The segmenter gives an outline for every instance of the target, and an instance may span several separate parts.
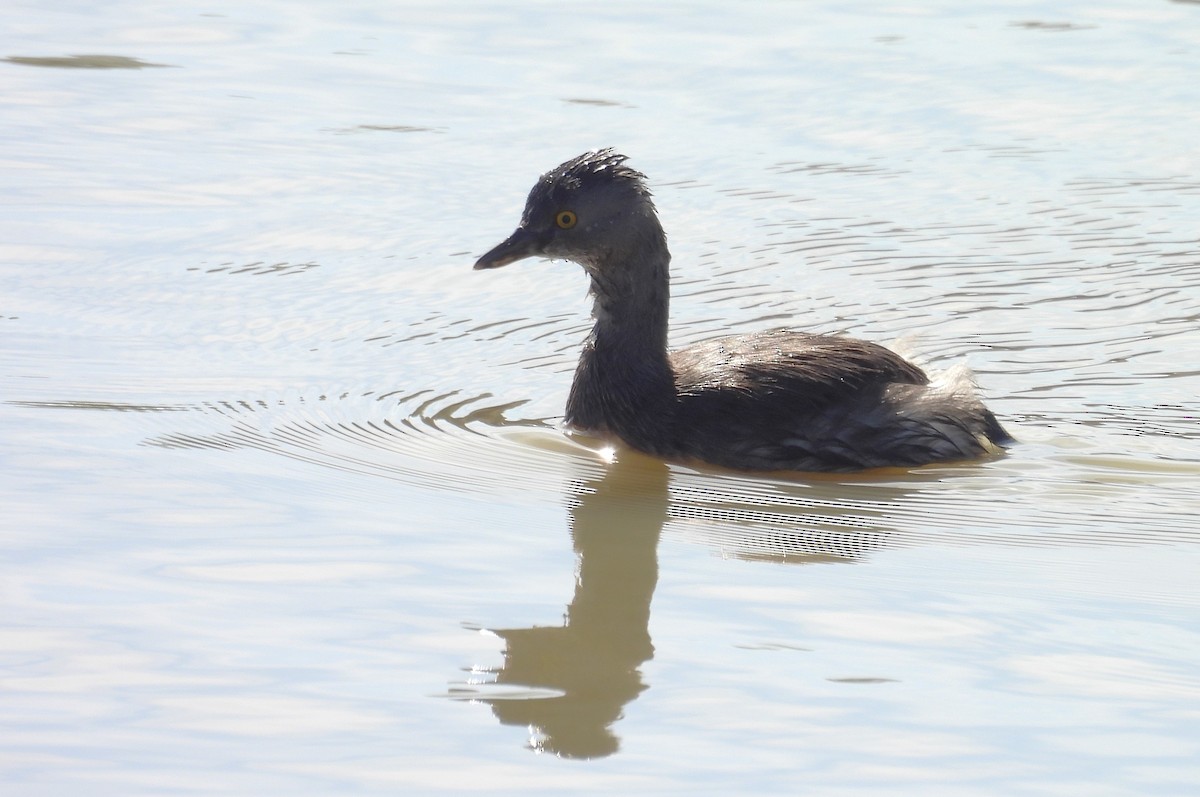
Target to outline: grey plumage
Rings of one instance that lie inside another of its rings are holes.
[[[568,259],[580,264],[590,276],[595,326],[585,343],[567,403],[566,422],[580,430],[614,437],[637,449],[669,459],[702,461],[735,469],[844,471],[974,458],[997,451],[1012,439],[979,400],[964,369],[933,382],[920,368],[884,347],[857,339],[781,330],[719,338],[668,353],[669,253],[644,176],[626,165],[625,157],[607,149],[583,154],[544,174],[529,194],[520,224],[511,236],[478,260],[476,269],[495,268],[529,256]]]

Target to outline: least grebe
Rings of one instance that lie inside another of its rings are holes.
[[[528,197],[520,224],[510,237],[476,261],[475,269],[497,268],[531,256],[570,260],[582,266],[590,278],[595,326],[585,342],[566,406],[566,423],[577,430],[617,439],[642,452],[672,460],[697,460],[735,469],[843,471],[968,459],[999,452],[1012,439],[978,398],[968,372],[963,367],[932,381],[922,369],[881,345],[846,337],[780,330],[718,338],[673,351],[667,348],[670,253],[643,174],[626,165],[624,156],[606,149],[585,153],[542,175]]]

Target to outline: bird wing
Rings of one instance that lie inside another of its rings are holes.
[[[682,349],[670,354],[678,391],[674,419],[680,454],[736,468],[822,470],[849,470],[888,464],[886,446],[893,443],[878,436],[892,421],[885,417],[902,397],[922,390],[930,381],[922,370],[883,346],[856,339],[780,331],[722,338]]]
[[[689,404],[688,398],[704,396],[704,401],[720,405],[722,396],[737,404],[749,400],[760,410],[771,411],[769,405],[777,405],[791,414],[815,412],[891,384],[928,385],[928,378],[922,370],[899,355],[877,344],[852,338],[776,330],[768,332],[719,338],[672,352],[671,362],[676,374],[677,391],[682,403]]]

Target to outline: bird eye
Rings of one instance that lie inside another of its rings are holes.
[[[577,217],[575,213],[568,210],[557,212],[555,219],[557,226],[562,229],[571,229],[577,222]]]

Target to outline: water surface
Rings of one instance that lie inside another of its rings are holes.
[[[1196,444],[1200,349],[1199,4],[1109,0],[1097,3],[771,3],[659,5],[210,4],[197,8],[11,4],[2,9],[0,254],[0,498],[0,774],[7,794],[287,794],[720,792],[854,794],[1191,794],[1200,778],[1200,464]],[[557,428],[587,317],[584,276],[572,264],[527,262],[489,274],[470,271],[474,258],[510,232],[535,176],[583,149],[616,145],[649,177],[673,250],[672,343],[779,325],[906,343],[932,369],[966,361],[1019,445],[995,461],[849,476],[747,476],[626,457],[611,465]]]

